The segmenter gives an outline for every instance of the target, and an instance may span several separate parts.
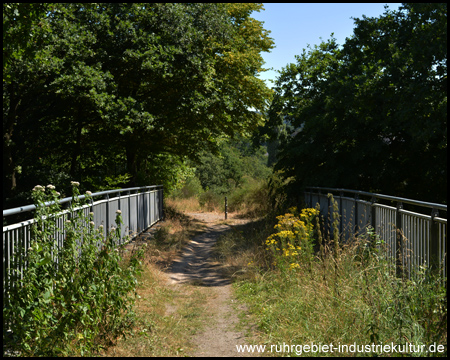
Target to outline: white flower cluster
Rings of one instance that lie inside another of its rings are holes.
[[[75,181],[71,181],[71,185],[74,186],[78,186],[81,184],[79,182]]]
[[[36,185],[33,189],[33,191],[43,191],[44,193],[45,189],[44,187],[40,185]]]

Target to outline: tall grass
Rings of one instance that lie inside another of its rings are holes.
[[[364,344],[398,344],[431,345],[435,343],[445,346],[445,353],[416,353],[412,355],[446,355],[447,337],[447,305],[446,292],[441,280],[429,272],[427,268],[422,268],[409,279],[396,277],[382,241],[370,231],[345,244],[340,244],[332,239],[324,239],[318,225],[320,219],[311,219],[317,226],[308,236],[310,247],[317,250],[311,258],[300,250],[292,252],[292,246],[298,247],[305,238],[295,231],[302,216],[291,214],[279,217],[277,221],[250,224],[248,228],[228,234],[219,241],[217,257],[230,264],[234,275],[234,283],[238,296],[248,304],[261,333],[261,344],[331,344],[337,345]],[[334,219],[334,240],[339,239],[339,219]],[[400,355],[374,352],[359,355]],[[270,248],[272,239],[277,239],[275,250]],[[291,233],[287,233],[289,220],[292,224]],[[314,357],[320,354],[308,353]],[[242,250],[249,247],[250,252]]]

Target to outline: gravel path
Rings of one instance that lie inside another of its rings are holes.
[[[249,356],[249,353],[237,353],[236,346],[246,344],[243,332],[235,329],[239,322],[238,313],[247,311],[245,306],[238,303],[233,294],[230,280],[222,277],[218,270],[219,264],[214,262],[210,258],[212,249],[220,234],[230,229],[230,225],[217,223],[223,219],[223,214],[203,213],[188,213],[188,215],[207,224],[206,230],[194,238],[185,249],[181,257],[174,261],[168,273],[168,283],[180,289],[187,286],[205,286],[208,300],[205,309],[207,319],[205,328],[191,339],[196,346],[192,353],[186,355],[198,357],[210,357]],[[234,224],[247,222],[246,220],[230,219],[230,223]]]

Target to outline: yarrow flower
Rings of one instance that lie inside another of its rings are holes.
[[[79,182],[75,181],[71,181],[71,185],[74,186],[78,186],[81,184]]]
[[[90,225],[92,226],[96,226],[95,225],[94,221],[90,221]]]
[[[47,188],[51,190],[54,190],[55,188],[55,186],[51,184],[47,185]]]
[[[121,214],[122,213],[121,210],[116,210],[117,215],[118,214]]]
[[[90,191],[86,191],[86,195],[91,196],[92,196],[92,192]]]
[[[44,187],[40,185],[36,185],[33,189],[33,191],[45,191],[45,188]]]

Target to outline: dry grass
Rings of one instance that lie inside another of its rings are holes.
[[[201,207],[197,198],[196,197],[192,197],[190,198],[183,198],[179,199],[167,198],[165,200],[166,206],[176,209],[178,211],[183,213],[188,212],[198,212],[202,211]]]
[[[138,297],[136,308],[137,320],[130,336],[118,340],[115,346],[110,347],[100,355],[105,356],[115,356],[119,357],[126,356],[140,357],[157,356],[183,356],[184,352],[189,352],[193,346],[190,342],[190,337],[201,329],[204,315],[203,306],[206,301],[206,297],[202,288],[190,287],[182,291],[167,286],[165,274],[155,264],[147,264],[140,280],[140,284],[137,290]]]

